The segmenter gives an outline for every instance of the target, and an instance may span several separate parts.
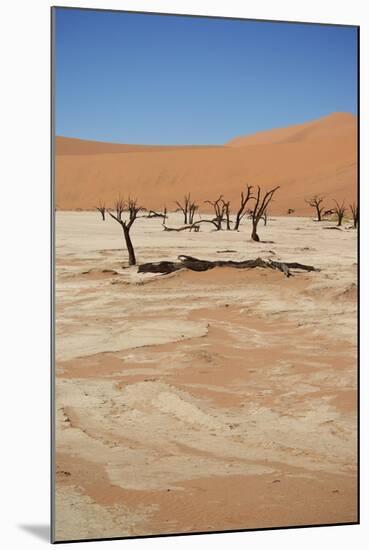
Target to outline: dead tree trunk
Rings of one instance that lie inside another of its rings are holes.
[[[216,230],[218,230],[218,224],[216,221],[212,220],[203,219],[197,221],[190,225],[183,226],[179,228],[172,228],[167,226],[163,224],[165,232],[166,231],[171,231],[180,232],[186,230],[198,232],[200,228],[200,224],[205,223],[209,223],[215,226]]]
[[[194,215],[198,207],[198,205],[191,201],[191,194],[189,193],[190,194],[184,196],[183,204],[182,205],[179,201],[175,201],[178,207],[177,211],[182,211],[182,212],[184,216],[184,223],[185,225],[194,223],[193,222]]]
[[[123,232],[127,249],[129,257],[129,265],[136,265],[136,259],[134,250],[130,236],[130,231],[127,225],[122,225]]]
[[[260,240],[260,239],[257,233],[257,223],[259,222],[254,222],[253,220],[252,225],[252,232],[251,237],[253,241],[259,242]]]
[[[359,221],[359,209],[356,203],[352,203],[351,205],[350,203],[350,208],[353,220],[353,225],[356,229]]]
[[[255,203],[254,207],[251,212],[252,226],[252,232],[251,236],[252,240],[259,242],[260,239],[257,233],[257,227],[260,220],[265,214],[267,208],[269,204],[273,197],[274,193],[278,190],[280,186],[276,187],[266,192],[262,198],[262,193],[259,185],[255,199]]]
[[[218,231],[222,229],[222,222],[224,218],[225,209],[224,202],[222,199],[222,195],[220,195],[220,197],[215,201],[213,201],[207,200],[203,202],[210,204],[213,207],[215,216],[213,220],[211,220],[214,224],[217,230]]]
[[[100,213],[102,217],[102,220],[105,221],[105,214],[106,210],[105,203],[101,203],[100,201],[100,205],[97,207],[96,208]]]
[[[319,222],[322,221],[322,217],[324,214],[324,210],[323,201],[325,197],[321,195],[315,195],[311,198],[304,201],[310,206],[314,208],[315,208],[317,215],[317,219]]]
[[[252,196],[252,192],[253,186],[251,186],[247,185],[247,189],[245,194],[241,191],[240,207],[236,214],[236,220],[234,226],[234,231],[238,231],[240,224],[242,219],[245,215],[247,213],[246,206],[249,200],[255,198],[253,197]]]
[[[129,266],[136,265],[136,259],[133,245],[131,239],[130,234],[130,230],[134,222],[137,218],[139,211],[144,210],[144,208],[137,206],[137,201],[129,198],[126,204],[121,198],[116,201],[116,213],[114,214],[108,210],[109,215],[116,221],[121,225],[128,253],[129,259]],[[124,211],[127,211],[129,215],[127,220],[123,220],[122,215]]]
[[[176,211],[182,211],[182,212],[184,216],[184,224],[187,225],[188,223],[188,213],[190,197],[190,193],[189,195],[185,195],[183,203],[183,205],[178,201],[176,201],[178,208]]]
[[[151,210],[150,209],[148,216],[147,214],[147,218],[154,218],[158,217],[163,218],[165,217],[165,214]]]
[[[198,259],[190,256],[182,255],[178,257],[179,262],[174,262],[166,261],[141,264],[138,269],[138,273],[158,273],[167,274],[184,268],[195,271],[206,271],[215,267],[230,267],[238,269],[267,268],[283,272],[286,277],[290,277],[294,275],[290,270],[307,271],[309,272],[314,271],[318,273],[319,269],[309,265],[306,265],[295,262],[279,262],[268,259],[264,260],[260,258],[253,260],[236,261],[226,260],[211,261]]]
[[[226,230],[231,230],[231,223],[232,223],[230,219],[230,201],[226,202],[222,199],[223,207],[223,215],[225,218],[226,226]]]
[[[166,206],[164,206],[163,213],[154,211],[155,210],[150,210],[148,216],[147,214],[147,218],[162,218],[163,220],[163,225],[164,225],[168,216],[167,215],[167,210]]]
[[[337,201],[334,201],[336,205],[336,206],[333,210],[333,211],[337,216],[337,225],[339,228],[342,224],[343,219],[346,211],[346,208],[344,203],[343,201],[340,205]]]
[[[194,222],[194,216],[197,210],[198,210],[198,206],[195,202],[191,202],[191,200],[189,204],[188,217],[188,223],[192,225]]]
[[[179,228],[173,228],[169,227],[164,224],[163,223],[163,227],[164,231],[173,232],[179,232],[187,230],[191,231],[191,230],[193,227],[193,225],[189,225],[183,226]]]

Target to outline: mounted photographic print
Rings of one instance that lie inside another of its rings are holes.
[[[358,27],[56,7],[52,9],[52,94],[53,194],[52,537],[55,542],[358,523],[358,318],[357,311],[359,202],[358,197]]]

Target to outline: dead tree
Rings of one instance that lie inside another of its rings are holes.
[[[346,206],[345,208],[344,200],[340,205],[335,199],[334,201],[336,206],[335,207],[333,210],[334,214],[338,215],[337,216],[337,225],[339,228],[342,224],[343,219],[346,211]]]
[[[295,212],[295,210],[291,208],[289,208],[287,212],[288,215],[290,215]]]
[[[350,208],[353,220],[353,225],[356,229],[359,221],[359,209],[355,202],[351,204],[350,203]]]
[[[249,212],[246,210],[246,206],[249,200],[253,199],[252,192],[253,186],[251,186],[247,185],[247,189],[245,194],[242,190],[241,194],[240,203],[240,207],[236,215],[236,220],[234,225],[234,229],[236,232],[239,228],[242,218]]]
[[[144,208],[137,206],[137,200],[129,198],[127,202],[120,198],[116,201],[115,208],[115,214],[114,214],[108,210],[109,215],[120,224],[122,228],[127,249],[129,257],[129,265],[136,265],[136,261],[135,254],[132,242],[130,236],[130,230],[134,222],[137,218],[138,213],[142,210],[144,210]],[[124,220],[121,215],[125,212],[128,212],[128,219]]]
[[[268,214],[267,216],[267,211],[265,211],[263,216],[262,217],[262,218],[264,222],[264,226],[268,225],[267,224]]]
[[[184,196],[183,204],[182,204],[178,201],[176,201],[178,208],[176,211],[182,211],[182,212],[184,216],[184,223],[185,225],[194,223],[193,222],[193,218],[195,213],[198,208],[198,205],[191,201],[191,194],[189,193],[190,194]]]
[[[322,217],[323,217],[325,212],[324,210],[323,201],[325,197],[322,195],[315,195],[309,199],[305,199],[305,202],[310,206],[316,209],[317,217],[318,222],[322,221]]]
[[[266,210],[269,204],[272,199],[274,194],[281,186],[277,186],[269,191],[265,192],[262,198],[262,192],[260,186],[258,186],[256,195],[255,200],[255,204],[251,212],[252,226],[252,233],[251,238],[255,241],[260,241],[259,237],[257,233],[257,227],[259,222],[265,215]]]
[[[194,222],[194,216],[197,210],[198,210],[198,206],[195,202],[189,201],[188,214],[188,222],[189,224],[193,224]]]
[[[148,216],[147,214],[147,218],[162,218],[163,220],[163,225],[165,224],[167,217],[167,209],[165,205],[164,208],[163,213],[154,211],[155,210],[150,210]]]
[[[211,220],[212,222],[215,226],[218,231],[222,229],[222,222],[224,218],[225,210],[225,204],[223,200],[222,199],[223,195],[219,195],[221,196],[215,201],[206,200],[205,203],[209,204],[213,207],[215,216],[213,220]]]
[[[101,213],[102,217],[102,220],[105,221],[105,214],[106,210],[105,203],[100,202],[99,206],[95,208]]]
[[[177,212],[181,210],[184,216],[184,224],[187,225],[188,223],[188,214],[190,198],[190,193],[189,195],[185,195],[183,205],[178,201],[176,201],[176,203],[178,207],[176,211]]]
[[[164,218],[164,214],[160,212],[157,212],[153,210],[150,210],[147,216],[147,218],[155,218],[157,217]]]
[[[226,224],[226,228],[227,230],[231,230],[231,223],[232,223],[230,219],[230,201],[226,202],[222,199],[224,216]]]

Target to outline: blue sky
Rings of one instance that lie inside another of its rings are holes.
[[[357,57],[356,28],[342,27],[137,14],[56,8],[56,135],[124,143],[161,144],[221,144],[238,135],[307,121],[337,111],[357,112]]]

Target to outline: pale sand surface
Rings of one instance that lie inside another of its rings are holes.
[[[349,203],[355,201],[357,196],[357,117],[347,113],[335,113],[314,121],[236,138],[223,145],[215,146],[152,146],[111,144],[72,139],[58,136],[56,140],[56,207],[61,210],[92,209],[102,201],[111,207],[121,191],[136,196],[142,205],[161,210],[165,203],[169,209],[175,209],[175,201],[182,199],[184,194],[190,192],[202,211],[210,207],[202,201],[215,199],[223,193],[226,200],[230,200],[233,211],[239,203],[240,192],[247,184],[258,185],[269,189],[277,185],[281,186],[270,209],[273,214],[286,215],[289,208],[295,209],[295,215],[311,215],[311,209],[304,200],[315,194],[325,194],[327,208],[334,208],[333,199]]]
[[[138,219],[131,230],[138,262],[173,260],[180,254],[190,254],[205,259],[245,259],[258,257],[301,262],[321,268],[322,272],[302,273],[288,279],[278,271],[219,268],[203,273],[180,271],[170,275],[138,274],[135,267],[128,268],[120,226],[110,219],[103,223],[97,212],[57,212],[56,223],[56,540],[345,522],[357,521],[356,468],[356,331],[356,230],[330,231],[322,229],[332,222],[316,223],[306,218],[277,217],[259,230],[261,238],[275,243],[252,243],[248,220],[241,227],[241,231],[216,233],[203,226],[199,233],[164,233],[159,220]],[[171,213],[168,225],[181,225],[181,216]]]

